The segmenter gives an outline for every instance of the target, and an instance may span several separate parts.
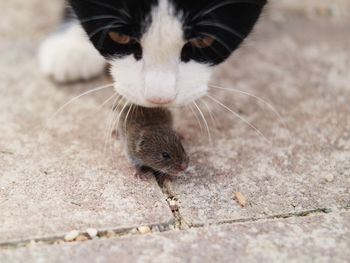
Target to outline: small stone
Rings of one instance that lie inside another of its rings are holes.
[[[146,226],[140,226],[142,227],[138,227],[138,231],[142,234],[146,234],[151,232],[151,231],[150,227]]]
[[[158,226],[153,226],[152,228],[152,232],[160,232],[160,230]]]
[[[116,235],[114,231],[110,230],[108,230],[105,235],[107,238],[110,238],[115,236]]]
[[[158,225],[158,228],[160,232],[163,232],[167,230],[167,227],[164,225]]]
[[[170,200],[169,202],[169,206],[170,208],[173,212],[179,210],[179,208],[177,202],[174,200]]]
[[[298,203],[296,202],[292,202],[291,205],[294,209],[295,208],[298,206]]]
[[[174,200],[170,200],[169,203],[170,207],[171,206],[177,205],[176,201]]]
[[[88,228],[86,231],[89,237],[92,239],[96,238],[98,233],[97,229],[92,228]]]
[[[76,230],[74,230],[68,233],[64,236],[64,240],[68,242],[71,241],[72,241],[78,237],[79,236],[79,232]]]
[[[134,228],[130,230],[130,233],[133,234],[138,234],[139,233],[137,228]]]
[[[324,179],[328,182],[333,182],[334,180],[334,176],[332,174],[328,174],[324,176]]]
[[[181,230],[185,230],[190,228],[189,224],[184,220],[182,219],[180,222],[180,228]]]
[[[85,241],[89,239],[87,236],[83,235],[80,235],[74,239],[76,240],[74,241],[81,242]]]
[[[31,240],[26,246],[29,248],[32,248],[36,246],[36,241],[35,240]]]
[[[236,192],[235,195],[236,199],[241,206],[244,207],[246,206],[246,197],[240,192]]]

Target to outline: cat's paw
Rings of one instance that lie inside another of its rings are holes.
[[[39,51],[39,62],[42,72],[46,75],[51,77],[58,82],[69,82],[81,80],[86,80],[98,76],[104,71],[106,64],[104,59],[92,45],[84,34],[85,34],[82,28],[77,24],[72,24],[66,29],[49,36],[41,45]]]

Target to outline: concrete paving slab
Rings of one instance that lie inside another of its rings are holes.
[[[315,210],[326,207],[347,207],[350,202],[350,130],[348,101],[350,94],[348,69],[350,65],[349,50],[349,26],[345,24],[286,17],[280,15],[262,23],[257,32],[231,60],[220,69],[213,82],[226,87],[232,87],[255,94],[272,102],[288,125],[286,129],[275,115],[260,102],[241,94],[213,91],[211,95],[229,106],[258,128],[273,144],[268,143],[250,127],[207,99],[206,103],[213,113],[217,123],[217,131],[212,130],[214,144],[209,146],[204,132],[199,138],[197,122],[189,110],[177,114],[177,127],[186,137],[185,143],[192,157],[192,169],[185,177],[166,183],[168,193],[179,203],[181,217],[192,225],[292,214],[307,210]],[[87,83],[57,87],[41,76],[35,61],[38,39],[52,28],[59,17],[59,8],[63,2],[58,0],[45,4],[38,0],[26,3],[16,0],[1,2],[1,10],[11,18],[0,24],[1,40],[0,131],[0,242],[15,242],[19,240],[60,236],[74,229],[83,231],[88,227],[103,229],[119,229],[151,224],[166,223],[174,219],[155,181],[142,182],[132,177],[132,172],[120,150],[121,146],[116,141],[111,152],[104,153],[106,123],[109,118],[109,108],[98,110],[98,106],[112,93],[105,91],[83,99],[71,105],[50,121],[48,130],[44,124],[60,105],[84,91],[110,82],[103,78]],[[247,198],[247,204],[243,209],[234,197],[237,190]],[[336,233],[347,234],[349,229],[339,222]],[[139,244],[134,255],[140,255],[140,250],[147,244]],[[214,247],[219,255],[224,256],[224,251]],[[329,224],[318,223],[325,229],[330,228]],[[205,110],[206,104],[198,101],[200,107]],[[345,243],[341,239],[339,248],[343,249]],[[313,254],[323,255],[317,248]],[[45,19],[35,19],[44,13]],[[133,243],[127,243],[129,249]],[[11,259],[16,259],[16,252]]]
[[[44,2],[39,0],[24,1],[18,0],[14,0],[10,1],[0,1],[0,9],[3,13],[2,20],[0,24],[0,34],[1,40],[6,39],[10,39],[14,41],[21,41],[43,37],[43,32],[47,33],[51,32],[53,28],[57,27],[58,23],[61,18],[62,9],[65,3],[61,0],[52,0],[48,2]]]
[[[271,220],[252,223],[242,223],[238,224],[207,227],[182,231],[178,231],[140,236],[128,236],[114,239],[89,241],[85,242],[51,246],[39,245],[29,248],[22,248],[15,250],[6,250],[0,251],[0,257],[6,262],[83,262],[157,262],[340,262],[348,262],[350,255],[350,212],[345,212],[326,214],[303,217],[297,217],[286,219]]]
[[[0,43],[0,50],[7,50],[1,56],[0,113],[0,243],[32,238],[58,236],[74,229],[84,231],[89,227],[100,229],[120,229],[144,225],[168,223],[174,219],[156,180],[142,181],[134,178],[133,171],[123,155],[122,146],[117,142],[113,143],[113,151],[108,146],[105,151],[105,139],[111,106],[100,109],[100,96],[88,96],[70,105],[54,117],[49,118],[62,105],[78,93],[106,83],[108,80],[103,79],[75,85],[57,87],[43,77],[37,68],[35,55],[38,42],[17,44],[5,40]],[[106,99],[112,93],[104,93]]]
[[[273,0],[269,2],[269,12],[274,18],[281,19],[286,15],[292,15],[296,17],[300,16],[307,17],[314,20],[326,20],[338,23],[339,22],[343,22],[347,20],[350,14],[350,5],[349,1],[345,0],[322,1],[316,0],[309,0],[301,2],[292,0]]]
[[[216,121],[217,130],[211,120],[210,115],[206,114],[213,139],[213,146],[209,146],[204,122],[202,135],[198,136],[200,129],[198,123],[189,110],[182,110],[177,113],[178,128],[188,138],[185,142],[190,152],[193,168],[186,176],[167,183],[168,190],[174,198],[179,200],[180,213],[187,224],[201,224],[249,218],[254,218],[328,207],[345,207],[350,205],[350,109],[349,105],[350,91],[350,77],[347,71],[350,65],[349,38],[349,28],[345,25],[316,22],[304,19],[281,22],[262,22],[255,36],[220,69],[213,82],[223,87],[238,89],[258,96],[270,102],[282,116],[287,128],[270,107],[255,98],[232,91],[212,89],[210,94],[236,112],[232,114],[217,103],[208,98],[204,100],[212,112]],[[247,198],[247,204],[243,209],[234,197],[238,190]],[[262,135],[237,117],[237,113],[260,131]],[[199,101],[198,104],[205,113],[207,107],[203,101]]]

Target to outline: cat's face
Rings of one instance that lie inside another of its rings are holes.
[[[197,99],[206,94],[207,86],[213,67],[227,59],[249,33],[259,17],[266,0],[101,0],[70,0],[71,4],[93,44],[111,65],[111,73],[115,80],[116,91],[132,103],[150,107],[162,105],[169,106],[186,104]]]

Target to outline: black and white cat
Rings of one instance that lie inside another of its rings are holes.
[[[115,81],[115,90],[130,102],[136,104],[149,107],[158,106],[177,106],[189,103],[206,94],[210,77],[214,66],[219,64],[226,60],[248,35],[257,21],[267,0],[69,0],[72,9],[67,9],[67,14],[74,10],[75,19],[68,18],[64,28],[44,41],[39,52],[40,65],[44,73],[51,76],[58,81],[74,81],[80,79],[87,79],[98,75],[104,70],[106,61],[111,65],[111,73]]]

